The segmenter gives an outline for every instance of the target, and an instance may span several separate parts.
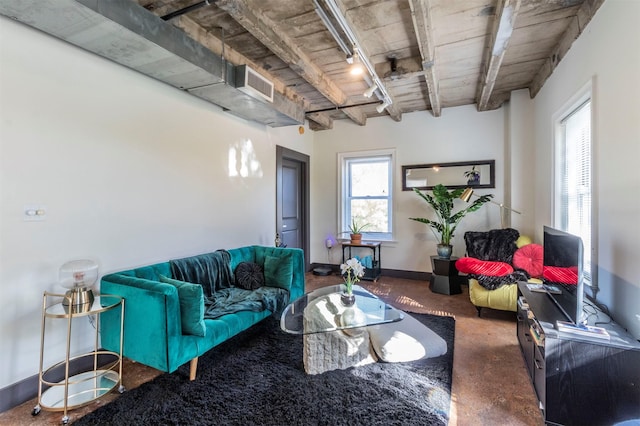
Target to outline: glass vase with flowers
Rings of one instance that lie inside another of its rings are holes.
[[[351,258],[344,263],[340,265],[341,271],[345,284],[345,290],[341,296],[341,301],[344,306],[352,306],[355,302],[355,297],[353,294],[353,285],[361,280],[359,279],[364,276],[365,267],[361,264],[359,260],[355,258]]]

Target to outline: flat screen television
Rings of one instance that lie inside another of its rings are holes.
[[[584,292],[583,285],[583,244],[581,238],[569,233],[545,226],[543,240],[543,279],[548,288],[558,289],[561,291],[546,291],[570,323],[578,324],[584,324],[583,305]]]

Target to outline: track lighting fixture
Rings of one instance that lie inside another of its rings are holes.
[[[347,56],[347,62],[351,65],[350,72],[353,75],[361,75],[366,71],[370,78],[364,79],[374,87],[367,90],[364,94],[367,98],[373,96],[373,93],[377,93],[379,98],[385,102],[376,108],[381,112],[392,104],[391,98],[383,82],[377,74],[374,66],[370,61],[349,25],[346,17],[335,0],[313,0],[315,7],[317,13],[342,50]]]
[[[390,104],[390,102],[388,101],[384,101],[384,102],[377,106],[376,109],[376,110],[378,113],[382,113]]]
[[[371,98],[374,93],[378,88],[377,84],[376,83],[372,83],[374,84],[366,90],[363,94],[363,96],[367,98]]]
[[[354,52],[352,57],[351,58],[351,64],[350,73],[353,75],[359,75],[363,74],[364,70],[364,68],[361,61],[358,53],[356,49],[354,49]],[[346,61],[349,62],[349,60]]]

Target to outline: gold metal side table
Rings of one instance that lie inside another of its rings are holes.
[[[106,394],[117,387],[119,392],[123,393],[125,389],[122,383],[122,351],[124,316],[124,298],[113,295],[97,295],[92,304],[81,309],[74,306],[63,306],[64,295],[44,292],[42,314],[40,364],[39,370],[38,401],[32,412],[35,417],[42,410],[63,412],[62,425],[69,422],[68,410],[83,406]],[[62,319],[67,321],[66,354],[65,359],[44,369],[44,356],[47,319]],[[121,308],[120,323],[120,347],[118,352],[99,350],[99,328],[100,314],[117,308]],[[95,345],[92,351],[78,355],[72,356],[70,352],[72,338],[71,334],[73,322],[79,318],[95,316]],[[70,362],[88,366],[71,375],[70,370]]]

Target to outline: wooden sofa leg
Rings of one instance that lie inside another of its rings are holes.
[[[477,316],[480,317],[481,317],[481,307],[477,306],[476,305],[477,312]]]
[[[196,377],[197,365],[198,361],[198,357],[194,357],[190,362],[190,381],[194,381]]]

